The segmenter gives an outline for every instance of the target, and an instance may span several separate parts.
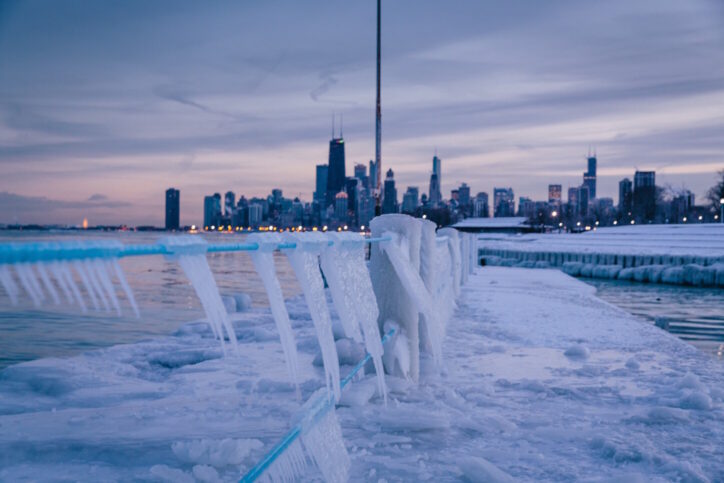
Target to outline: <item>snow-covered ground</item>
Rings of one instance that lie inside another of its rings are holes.
[[[724,369],[688,344],[596,298],[592,288],[558,271],[485,267],[471,276],[450,322],[444,345],[444,372],[432,375],[432,361],[424,359],[420,385],[387,376],[390,400],[386,408],[375,394],[376,383],[373,371],[345,391],[337,411],[352,464],[352,481],[447,481],[572,480],[595,481],[724,481]],[[252,466],[289,427],[290,419],[301,404],[290,381],[270,309],[256,309],[233,317],[241,355],[224,359],[207,323],[189,324],[172,336],[91,352],[69,359],[45,359],[12,366],[0,372],[0,481],[45,480],[232,481]],[[298,344],[303,400],[325,383],[311,317],[301,297],[286,301]],[[337,340],[343,375],[363,354],[363,349],[347,340]],[[321,477],[310,469],[307,480]]]
[[[549,268],[558,267],[570,275],[588,277],[686,285],[724,287],[724,224],[700,224],[696,225],[656,225],[609,227],[581,234],[537,234],[515,235],[489,234],[479,235],[478,242],[479,254],[487,265],[529,268]]]

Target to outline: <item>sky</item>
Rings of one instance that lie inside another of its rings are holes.
[[[343,115],[348,176],[355,163],[366,163],[374,157],[375,1],[135,1],[0,1],[0,223],[80,223],[85,216],[91,224],[163,224],[165,190],[172,186],[181,190],[181,224],[201,223],[204,195],[231,190],[238,195],[262,196],[279,186],[287,197],[311,198],[316,164],[326,163],[333,114]],[[599,171],[598,194],[617,199],[617,181],[639,169],[655,169],[658,184],[691,189],[700,201],[724,163],[724,3],[719,0],[608,0],[414,1],[383,1],[383,170],[394,169],[399,195],[411,184],[427,191],[433,153],[443,158],[442,187],[445,194],[465,181],[474,193],[511,186],[517,196],[546,199],[548,183],[579,186],[589,148],[597,151]]]

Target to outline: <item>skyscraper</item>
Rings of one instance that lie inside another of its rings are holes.
[[[554,204],[560,204],[562,200],[562,185],[558,184],[549,184],[548,189],[548,202]]]
[[[204,227],[206,228],[215,227],[219,225],[221,218],[221,197],[219,193],[216,193],[212,196],[206,196],[204,199]]]
[[[395,186],[394,174],[391,168],[386,172],[386,178],[384,184],[384,193],[382,211],[383,214],[393,213],[397,213],[397,192]]]
[[[430,179],[429,194],[428,200],[432,206],[436,206],[441,203],[442,199],[441,184],[441,159],[436,155],[433,157],[432,172]]]
[[[656,196],[655,175],[655,171],[636,171],[634,176],[633,209],[634,217],[637,221],[644,222],[654,221],[656,211]]]
[[[494,217],[507,217],[514,216],[515,210],[514,193],[512,188],[494,188]]]
[[[588,195],[591,200],[596,198],[596,177],[597,159],[595,155],[587,157],[588,166],[588,170],[583,173],[583,183],[588,189]]]
[[[409,186],[403,196],[402,209],[402,213],[414,213],[416,209],[419,204],[419,188],[414,186]]]
[[[588,216],[588,209],[591,198],[588,186],[584,184],[579,187],[578,196],[578,212],[582,217]]]
[[[229,219],[232,217],[235,205],[235,193],[231,191],[225,192],[224,205],[224,216]]]
[[[630,179],[625,178],[619,182],[619,192],[618,209],[621,216],[627,217],[632,212],[633,204],[633,198],[632,183]]]
[[[316,174],[315,191],[313,196],[313,200],[323,205],[326,198],[327,183],[328,173],[328,164],[316,165]]]
[[[345,161],[345,151],[344,140],[341,136],[340,138],[334,138],[330,141],[328,171],[326,194],[326,206],[334,204],[335,200],[336,194],[344,190],[346,174]]]
[[[471,203],[470,191],[470,187],[466,183],[462,183],[458,190],[458,201],[461,206],[469,206]]]
[[[347,223],[348,219],[348,198],[347,194],[343,190],[335,195],[335,216],[336,220],[342,223]]]
[[[165,230],[178,230],[180,225],[180,191],[170,187],[166,192],[165,215]]]
[[[473,217],[489,217],[489,201],[488,194],[484,192],[479,192],[476,196],[474,201],[473,210]]]

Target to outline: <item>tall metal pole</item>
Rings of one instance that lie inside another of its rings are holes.
[[[378,207],[382,206],[383,193],[381,186],[382,173],[381,156],[381,0],[377,0],[377,67],[376,90],[376,150],[375,154],[376,170],[376,181],[377,203]]]

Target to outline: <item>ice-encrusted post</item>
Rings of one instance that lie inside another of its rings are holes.
[[[456,229],[452,228],[441,228],[437,233],[442,236],[448,237],[447,244],[451,259],[452,266],[453,288],[456,297],[460,295],[460,291],[462,282],[462,268],[460,238]]]
[[[370,254],[370,274],[380,313],[379,322],[382,332],[387,321],[397,323],[402,329],[391,343],[392,346],[406,340],[409,357],[409,368],[399,367],[403,375],[415,381],[419,381],[419,310],[413,296],[407,289],[404,282],[399,276],[393,264],[394,262],[406,264],[419,278],[420,263],[421,221],[406,215],[390,214],[374,218],[370,224],[372,238],[387,236],[395,239],[371,245]],[[385,352],[385,360],[389,373],[395,373],[395,367],[389,367],[395,361],[387,355],[395,350]],[[403,260],[396,260],[387,253],[391,246]],[[410,373],[404,374],[406,368]]]

